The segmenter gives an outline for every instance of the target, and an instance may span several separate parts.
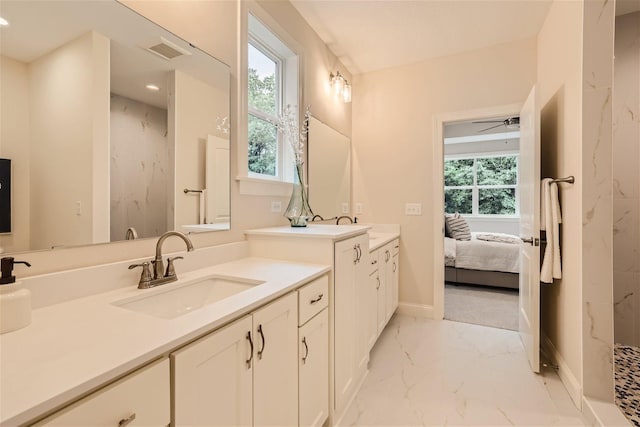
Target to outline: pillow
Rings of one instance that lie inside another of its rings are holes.
[[[444,216],[444,236],[450,238],[452,238],[447,220],[448,220],[448,218],[453,216],[455,214],[449,214],[445,213]]]
[[[471,234],[470,229],[465,219],[457,213],[452,216],[446,217],[446,228],[448,228],[450,236],[457,240],[464,240],[468,241],[471,240]]]

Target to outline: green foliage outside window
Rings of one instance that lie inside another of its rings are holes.
[[[251,172],[275,176],[276,174],[277,153],[278,149],[277,138],[277,130],[275,125],[267,121],[250,114],[248,126],[248,167]],[[276,100],[277,98],[275,80],[275,74],[266,76],[262,80],[255,69],[249,68],[248,73],[248,99],[250,105],[262,111],[275,114],[276,110]]]
[[[444,165],[445,201],[445,213],[453,213],[492,215],[515,215],[517,211],[517,199],[516,194],[518,171],[517,155],[464,159],[446,160]],[[477,212],[474,212],[474,198],[477,198]]]

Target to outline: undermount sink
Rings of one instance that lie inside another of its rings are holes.
[[[183,284],[171,285],[171,289],[156,288],[152,295],[147,295],[129,298],[111,303],[114,305],[129,310],[142,313],[161,318],[170,319],[178,317],[217,302],[264,283],[263,281],[242,278],[218,276],[210,276],[205,278],[194,280]]]

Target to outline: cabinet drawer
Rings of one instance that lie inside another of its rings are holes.
[[[298,303],[299,325],[301,326],[318,313],[324,308],[328,306],[328,276],[324,275],[301,288],[298,292]]]
[[[36,425],[41,426],[116,426],[120,425],[137,426],[167,426],[170,422],[170,379],[169,360],[165,359],[143,368],[114,383],[103,388],[54,414]]]
[[[379,250],[377,249],[374,251],[370,252],[370,254],[368,258],[369,266],[368,274],[370,275],[378,269],[379,259],[378,261],[379,256],[378,254]]]

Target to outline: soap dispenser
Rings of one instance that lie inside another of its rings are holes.
[[[31,295],[30,291],[22,287],[22,282],[16,280],[12,273],[14,264],[24,264],[29,267],[32,265],[25,261],[15,261],[13,257],[3,257],[0,261],[0,268],[1,272],[0,283],[0,334],[17,330],[27,326],[31,323]]]

